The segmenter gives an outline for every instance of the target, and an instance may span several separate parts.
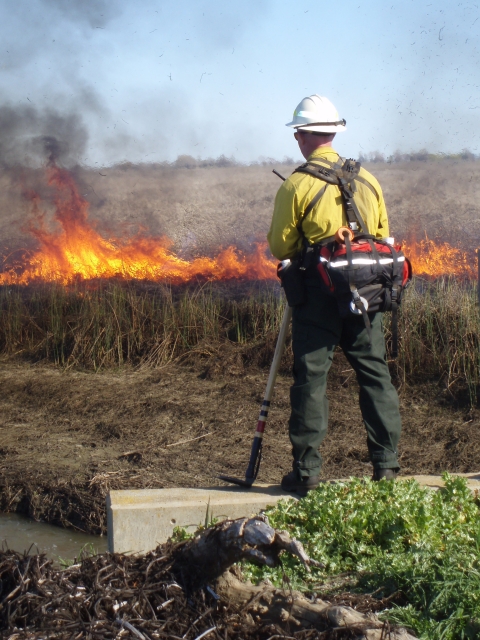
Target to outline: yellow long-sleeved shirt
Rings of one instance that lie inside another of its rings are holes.
[[[271,252],[277,259],[281,260],[294,257],[302,248],[302,237],[297,226],[302,218],[306,208],[325,183],[315,177],[302,173],[293,173],[283,184],[277,193],[271,225],[267,236]],[[302,223],[303,233],[312,245],[335,234],[339,227],[348,225],[339,188],[335,185],[329,185],[323,195]],[[376,193],[360,181],[356,181],[357,190],[354,195],[354,199],[370,234],[380,238],[389,236],[387,213],[381,188],[377,180],[361,166],[359,175],[370,183]],[[308,160],[320,160],[324,158],[335,163],[340,155],[330,147],[321,147],[313,152]]]

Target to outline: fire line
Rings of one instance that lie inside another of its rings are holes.
[[[39,249],[6,267],[0,275],[0,284],[18,284],[25,285],[39,281],[54,282],[66,285],[76,281],[108,278],[137,279],[159,282],[166,281],[177,284],[198,280],[275,280],[277,262],[267,251],[267,243],[257,243],[248,255],[231,246],[221,252],[215,257],[198,257],[189,261],[176,256],[171,249],[173,243],[166,237],[151,237],[137,236],[126,240],[120,239],[109,240],[102,237],[88,220],[89,204],[80,194],[73,177],[68,171],[51,162],[46,169],[48,184],[55,189],[54,204],[55,208],[54,219],[57,223],[57,230],[51,231],[47,228],[39,196],[32,192],[29,197],[32,204],[32,218],[26,230],[36,239]],[[435,277],[446,275],[455,275],[472,279],[476,277],[475,269],[467,253],[446,243],[439,244],[427,238],[421,241],[404,244],[404,251],[412,262],[414,274]]]
[[[276,279],[276,261],[266,253],[266,243],[259,243],[248,256],[232,247],[223,250],[215,258],[199,257],[189,261],[177,257],[170,249],[172,243],[167,237],[136,237],[125,240],[107,240],[96,231],[88,219],[89,203],[81,197],[72,175],[67,171],[51,163],[47,168],[48,185],[55,187],[56,193],[54,200],[55,210],[54,218],[58,225],[58,231],[52,232],[46,228],[39,198],[35,193],[30,196],[32,203],[32,220],[28,227],[29,233],[35,237],[39,246],[38,250],[0,274],[0,284],[28,284],[35,281],[50,281],[67,285],[77,280],[118,277],[125,279],[139,279],[153,281],[167,281],[178,284],[198,279],[217,280],[240,279]]]

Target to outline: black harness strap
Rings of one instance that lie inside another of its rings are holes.
[[[305,209],[304,214],[301,219],[299,223],[300,227],[302,226],[303,222],[324,194],[328,186],[326,183],[314,197]]]
[[[352,160],[345,160],[339,157],[339,161],[333,162],[325,158],[319,159],[321,165],[318,162],[308,161],[293,171],[303,173],[310,175],[327,183],[338,186],[341,193],[347,219],[349,227],[356,232],[360,230],[367,235],[368,230],[355,202],[353,197],[356,190],[354,181],[359,177],[360,163]],[[316,195],[314,199],[307,208],[309,214],[312,209],[319,201],[325,190],[324,189]],[[361,179],[362,183],[369,184],[367,180]]]
[[[308,174],[329,184],[338,185],[338,179],[334,172],[327,167],[313,163],[306,163],[295,169],[294,173],[297,172]]]
[[[391,300],[392,308],[391,306],[392,316],[392,358],[397,358],[398,354],[398,309],[397,290],[394,286],[392,289],[391,295],[392,299]]]
[[[360,182],[369,188],[372,193],[376,196],[377,200],[379,200],[379,195],[377,191],[373,185],[367,180],[361,176],[357,175],[354,179],[359,182]]]
[[[305,209],[303,215],[297,225],[298,230],[302,236],[305,247],[310,246],[303,231],[303,222],[323,196],[329,184],[337,184],[336,180],[332,179],[330,170],[323,165],[306,162],[293,172],[306,173],[322,180],[326,182],[326,183],[319,191],[310,202]],[[331,167],[336,166],[326,159],[321,158]],[[313,169],[308,165],[313,165]]]
[[[339,178],[339,187],[345,207],[345,211],[350,229],[355,232],[358,232],[359,226],[364,234],[368,234],[368,230],[355,202],[353,197],[354,191],[344,178]]]
[[[355,307],[360,311],[366,328],[369,344],[370,347],[372,343],[372,338],[371,323],[364,303],[358,291],[355,281],[354,276],[353,253],[350,238],[345,234],[345,242],[347,262],[350,268],[349,271],[349,285]],[[375,253],[378,255],[375,249]]]
[[[393,278],[391,294],[392,326],[392,357],[395,358],[398,356],[398,296],[399,286],[402,282],[402,278],[400,268],[397,251],[391,246],[391,252],[393,260]]]

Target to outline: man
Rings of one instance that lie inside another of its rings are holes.
[[[398,396],[392,384],[387,364],[381,313],[369,314],[372,332],[369,338],[363,316],[350,314],[345,318],[340,317],[336,299],[322,291],[316,268],[314,264],[305,271],[306,301],[293,308],[292,327],[292,343],[294,355],[294,383],[291,389],[291,412],[289,430],[293,456],[293,471],[282,478],[282,489],[303,495],[320,484],[319,475],[322,461],[318,449],[326,434],[328,418],[328,401],[326,395],[326,384],[335,346],[340,345],[356,373],[360,388],[359,402],[367,434],[367,444],[373,468],[373,480],[394,479],[399,471],[397,447],[401,429]],[[340,228],[348,226],[340,189],[331,183],[309,212],[308,207],[325,183],[306,173],[293,173],[283,184],[277,194],[268,240],[273,255],[280,260],[296,257],[301,253],[304,240],[311,246],[335,235]],[[295,111],[293,121],[285,125],[293,128],[300,151],[306,160],[329,167],[340,158],[331,145],[336,133],[346,130],[345,120],[340,120],[337,110],[327,98],[314,95],[302,100]],[[361,168],[356,185],[354,200],[370,234],[380,238],[389,237],[387,213],[380,185],[370,173]]]

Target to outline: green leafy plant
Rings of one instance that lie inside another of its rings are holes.
[[[82,546],[77,556],[73,559],[68,558],[64,558],[60,556],[57,556],[57,561],[61,568],[65,569],[71,566],[77,562],[80,562],[85,559],[89,557],[93,557],[97,555],[98,551],[95,547],[93,543],[87,543]]]
[[[300,502],[282,501],[266,512],[273,527],[285,530],[303,543],[308,554],[325,565],[325,569],[314,569],[309,575],[296,558],[284,555],[283,567],[274,569],[248,566],[244,569],[252,579],[259,580],[267,577],[279,586],[283,583],[283,571],[295,587],[305,591],[326,591],[345,590],[346,579],[350,590],[372,594],[379,598],[388,596],[400,603],[383,614],[393,622],[412,628],[422,638],[430,640],[451,640],[480,637],[480,512],[477,498],[468,489],[465,479],[444,474],[445,488],[438,491],[423,488],[414,480],[374,483],[365,479],[333,484],[324,483]]]

